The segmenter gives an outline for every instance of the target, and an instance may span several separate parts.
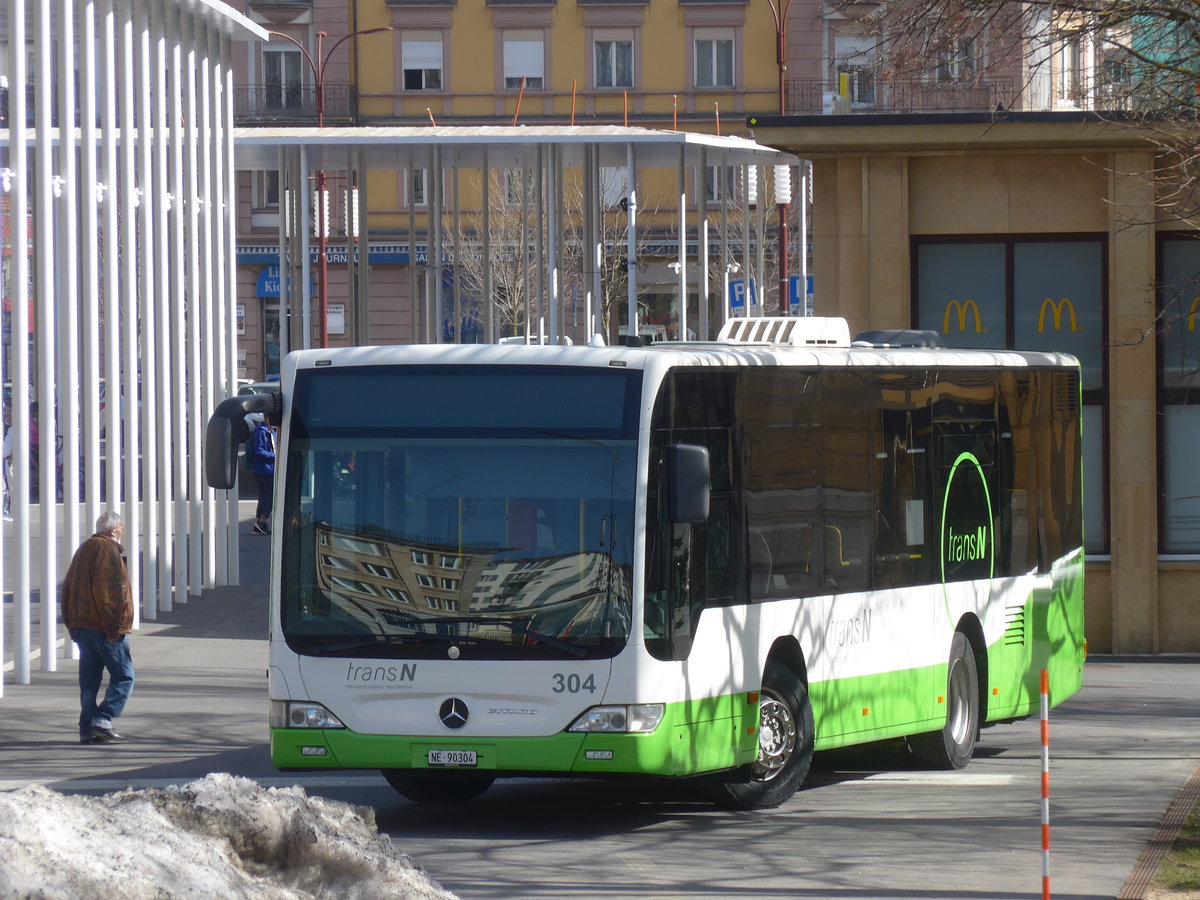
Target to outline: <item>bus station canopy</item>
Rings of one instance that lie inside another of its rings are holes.
[[[698,165],[703,156],[707,165],[797,165],[796,156],[738,137],[615,126],[428,126],[320,127],[242,127],[234,129],[236,168],[256,170],[277,168],[281,148],[305,148],[309,167],[316,169],[338,169],[345,165],[348,153],[355,154],[358,165],[370,170],[395,170],[427,165],[432,149],[440,148],[442,165],[475,168],[502,168],[535,165],[536,153],[554,149],[565,167],[582,166],[587,148],[597,149],[601,167],[627,166],[629,149],[633,147],[637,168],[678,165],[682,151],[685,165]]]

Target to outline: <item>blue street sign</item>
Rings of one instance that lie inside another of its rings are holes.
[[[747,303],[747,299],[746,280],[729,281],[730,309],[744,309]],[[753,306],[757,301],[757,296],[755,283],[753,279],[749,279],[749,286],[750,302]]]

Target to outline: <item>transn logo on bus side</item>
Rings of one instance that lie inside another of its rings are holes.
[[[956,533],[952,525],[948,530],[947,541],[946,562],[953,562],[977,561],[984,559],[988,548],[987,531],[986,526],[980,526],[975,533]]]

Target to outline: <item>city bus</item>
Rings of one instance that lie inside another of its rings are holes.
[[[804,783],[815,751],[886,740],[921,766],[956,770],[968,765],[982,727],[1036,714],[1042,668],[1055,705],[1081,688],[1084,659],[1080,369],[1075,358],[1057,353],[947,349],[929,332],[869,333],[852,340],[841,318],[731,319],[716,341],[591,346],[431,345],[305,350],[285,358],[281,394],[226,399],[210,419],[206,463],[210,485],[231,487],[247,411],[282,413],[271,559],[269,649],[270,747],[278,769],[378,769],[401,795],[420,802],[465,802],[505,776],[649,776],[687,781],[697,797],[742,810],[774,807]]]

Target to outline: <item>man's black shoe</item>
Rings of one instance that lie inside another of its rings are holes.
[[[81,735],[79,742],[81,744],[90,744],[96,742],[90,733],[87,735]]]
[[[93,726],[91,730],[91,743],[115,743],[122,742],[126,739],[120,735],[110,727],[101,727]]]

